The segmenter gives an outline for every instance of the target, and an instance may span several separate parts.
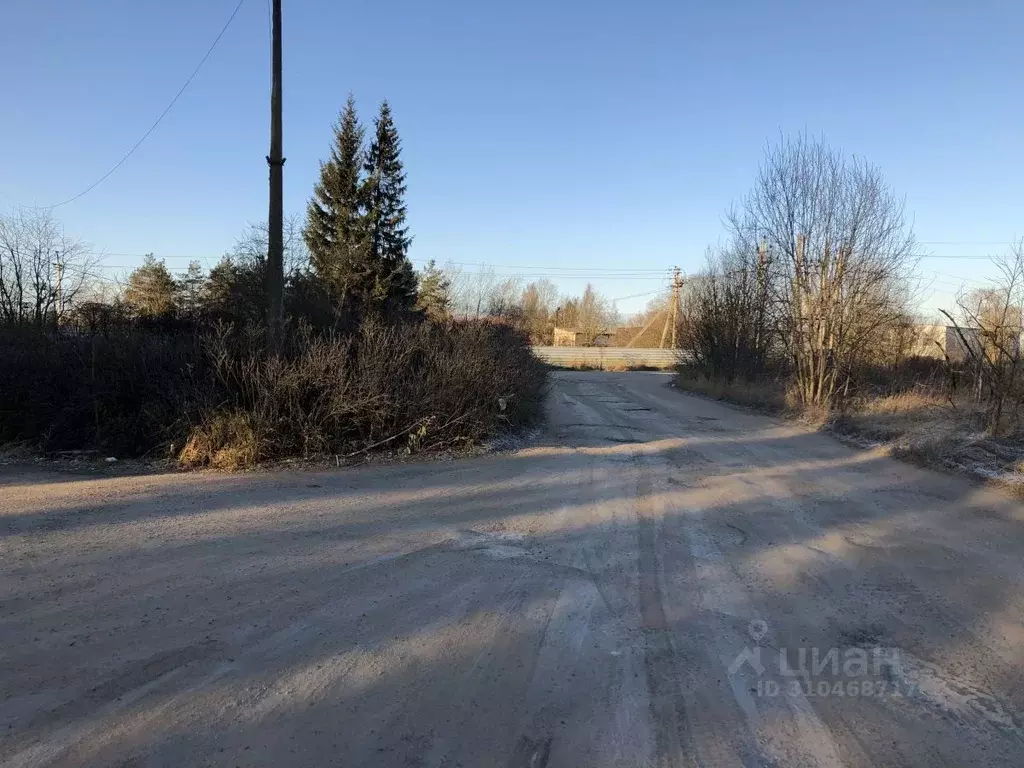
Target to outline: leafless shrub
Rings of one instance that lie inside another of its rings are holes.
[[[767,371],[773,343],[777,342],[770,333],[767,264],[761,249],[761,259],[747,259],[743,252],[709,252],[707,270],[691,280],[683,296],[680,342],[681,359],[685,364],[697,366],[707,378],[720,378],[731,384],[737,378],[750,382],[762,379]]]
[[[98,448],[120,456],[148,454],[162,445],[178,444],[212,393],[206,384],[208,377],[198,338],[190,334],[158,334],[133,328],[126,323],[109,327],[99,326],[91,332],[60,331],[28,325],[0,328],[0,414],[0,442],[24,441],[44,450]]]
[[[208,353],[224,404],[210,412],[195,429],[179,458],[186,466],[225,466],[285,456],[353,455],[385,446],[410,452],[468,445],[505,426],[514,427],[531,423],[540,416],[546,372],[530,353],[527,339],[505,325],[477,321],[449,324],[388,325],[370,320],[354,336],[314,336],[308,328],[295,330],[283,355],[268,359],[257,336],[222,333],[208,341]]]
[[[1012,248],[1010,254],[993,259],[1001,274],[993,288],[961,293],[957,299],[958,308],[955,314],[941,310],[953,325],[975,382],[975,398],[986,405],[985,428],[992,435],[1007,434],[1019,429],[1024,389],[1024,361],[1022,357],[1021,341],[1024,330],[1024,239]]]
[[[234,330],[225,326],[211,336],[161,333],[124,326],[93,334],[61,333],[29,326],[0,329],[0,354],[6,362],[0,370],[0,442],[25,441],[45,450],[96,448],[126,457],[170,450],[183,465],[237,468],[268,459],[331,454],[350,455],[386,447],[411,452],[472,444],[505,427],[520,427],[540,418],[547,371],[531,354],[526,337],[506,325],[481,321],[444,324],[366,322],[356,334],[317,333],[307,326],[292,329],[282,355],[268,358],[258,330]]]

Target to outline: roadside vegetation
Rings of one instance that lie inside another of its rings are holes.
[[[941,323],[926,324],[914,316],[916,244],[900,198],[885,182],[880,170],[862,160],[847,158],[818,141],[802,136],[783,140],[767,152],[752,190],[728,213],[726,244],[708,251],[705,270],[688,280],[680,309],[678,386],[686,390],[809,421],[862,444],[886,444],[893,453],[928,465],[964,470],[980,476],[1014,481],[1024,459],[1024,365],[1020,356],[1024,313],[1024,246],[994,259],[1002,276],[991,288],[961,293],[955,306],[942,310]]]
[[[252,225],[223,259],[207,271],[197,261],[183,274],[173,274],[162,261],[149,256],[121,285],[98,279],[90,249],[66,237],[49,211],[18,212],[0,218],[0,420],[0,441],[46,452],[96,452],[101,456],[169,458],[182,466],[240,469],[283,458],[355,458],[380,449],[407,453],[470,446],[502,431],[524,428],[540,419],[547,369],[531,354],[527,332],[499,318],[458,318],[454,310],[449,279],[432,265],[417,274],[406,254],[411,240],[406,226],[405,181],[398,134],[385,101],[367,138],[351,98],[343,111],[304,220],[292,219],[286,226],[285,338],[279,351],[269,354],[265,338],[267,230]]]
[[[514,327],[529,337],[532,344],[545,347],[554,344],[555,327],[577,331],[576,346],[593,346],[599,337],[612,334],[621,323],[621,318],[613,301],[602,295],[589,283],[580,295],[561,294],[556,284],[546,278],[525,282],[518,276],[498,276],[491,267],[471,270],[451,263],[438,271],[447,287],[453,314],[466,318],[488,318]]]

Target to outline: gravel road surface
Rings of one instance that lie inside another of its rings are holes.
[[[1024,766],[1024,506],[996,491],[845,446],[823,434],[676,392],[662,373],[556,373],[546,434],[527,450],[463,460],[330,471],[241,475],[179,474],[103,478],[6,468],[0,474],[0,766],[559,766]]]

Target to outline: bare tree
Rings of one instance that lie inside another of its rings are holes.
[[[1009,254],[992,259],[1001,273],[995,287],[960,293],[957,299],[956,317],[945,310],[940,310],[952,323],[964,354],[970,362],[976,381],[976,396],[986,404],[986,427],[990,434],[996,435],[1011,431],[1019,424],[1021,404],[1024,399],[1024,362],[1022,356],[1021,342],[1024,331],[1024,239],[1013,246]]]
[[[752,191],[729,217],[735,251],[754,257],[763,239],[767,273],[768,307],[780,341],[786,348],[794,370],[796,396],[805,405],[829,405],[848,385],[868,348],[908,312],[910,273],[914,265],[915,240],[905,219],[903,203],[885,183],[879,169],[859,159],[848,160],[824,144],[801,136],[783,141],[768,152]]]
[[[582,296],[578,298],[572,297],[564,297],[556,318],[556,324],[561,327],[574,329],[581,335],[580,344],[587,346],[593,345],[599,336],[614,331],[619,319],[617,310],[614,304],[595,290],[591,284],[587,284]]]
[[[520,322],[523,315],[521,302],[522,290],[522,280],[517,277],[509,277],[494,284],[487,298],[486,311],[487,315],[509,321]]]
[[[520,295],[522,291],[522,280],[515,276],[502,278],[494,272],[493,268],[484,266],[477,270],[463,270],[450,263],[444,269],[449,285],[449,293],[454,315],[458,317],[473,318],[489,316],[518,321],[521,317]]]
[[[453,311],[456,316],[465,318],[474,317],[480,317],[486,314],[488,300],[497,282],[497,278],[492,268],[482,268],[478,271],[463,270],[454,264],[450,263],[444,267],[444,271],[448,277],[450,284],[450,294]]]
[[[269,246],[269,232],[266,220],[249,224],[236,241],[230,255],[233,261],[240,266],[245,267],[259,266],[262,270],[266,262]],[[302,219],[295,214],[284,219],[284,275],[288,276],[309,266],[309,252],[302,234],[303,226]]]
[[[595,290],[592,285],[587,284],[580,301],[577,328],[583,335],[584,344],[593,345],[599,336],[613,331],[618,319],[618,314],[614,304]]]
[[[50,211],[20,209],[0,217],[0,320],[7,323],[59,324],[93,277],[97,261],[80,241],[68,237]]]
[[[524,327],[534,344],[552,344],[553,314],[556,308],[558,299],[558,290],[554,283],[545,278],[529,283],[523,291],[520,302],[522,309]]]

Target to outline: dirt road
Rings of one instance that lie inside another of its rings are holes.
[[[951,766],[1024,764],[1024,507],[996,492],[843,446],[829,437],[675,392],[662,374],[561,373],[552,392],[548,433],[537,447],[470,460],[313,473],[227,476],[189,474],[112,479],[6,471],[0,477],[0,764],[8,766],[336,765],[341,766]]]

